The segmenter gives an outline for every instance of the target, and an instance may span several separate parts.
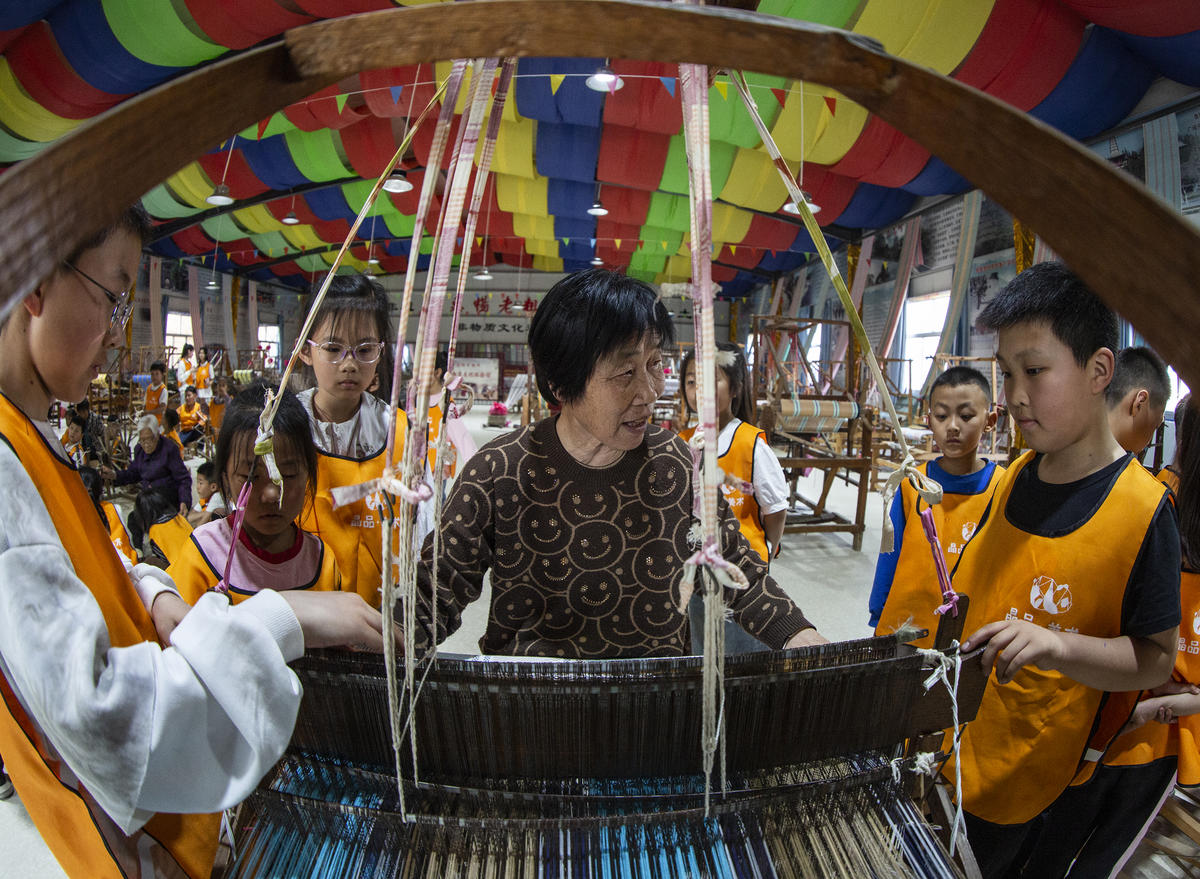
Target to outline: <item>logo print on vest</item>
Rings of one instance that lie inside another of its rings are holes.
[[[1195,635],[1200,635],[1200,610],[1198,610],[1194,616],[1192,621],[1193,631]]]
[[[967,522],[963,524],[961,531],[963,542],[969,541],[973,535],[978,524],[974,522]]]
[[[1067,612],[1072,607],[1072,596],[1068,584],[1057,584],[1051,577],[1043,575],[1036,578],[1033,582],[1030,594],[1030,601],[1033,607],[1054,615]]]

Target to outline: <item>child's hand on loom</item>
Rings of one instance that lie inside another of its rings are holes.
[[[311,592],[298,590],[278,592],[288,603],[298,619],[304,634],[306,648],[341,647],[379,653],[383,651],[383,618],[380,612],[372,608],[357,593],[343,592]],[[400,633],[398,629],[393,633],[399,647]]]
[[[972,634],[961,646],[962,653],[966,653],[984,645],[982,663],[985,671],[994,667],[998,684],[1009,683],[1021,668],[1031,665],[1043,670],[1055,670],[1061,662],[1063,650],[1062,639],[1058,634],[1035,624],[1020,620],[1007,620],[987,624]]]

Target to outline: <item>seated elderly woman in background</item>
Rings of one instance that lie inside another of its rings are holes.
[[[561,408],[559,414],[490,442],[463,466],[441,517],[438,565],[437,636],[439,640],[459,628],[462,610],[480,595],[485,573],[491,571],[491,601],[486,631],[479,644],[482,653],[577,658],[601,658],[685,655],[690,647],[689,618],[679,595],[683,564],[699,548],[687,538],[693,525],[692,466],[688,446],[672,432],[650,423],[653,406],[664,388],[662,347],[673,343],[673,325],[652,287],[617,273],[596,269],[567,276],[549,291],[531,322],[528,343],[542,397]],[[724,594],[738,624],[772,648],[803,646],[825,641],[767,572],[766,565],[745,539],[723,498],[720,502],[722,555],[743,570],[751,587]],[[432,635],[433,535],[426,539],[418,572],[419,646],[427,648]]]
[[[119,485],[137,483],[143,488],[162,488],[172,493],[178,500],[181,515],[186,516],[192,504],[192,482],[190,474],[183,462],[179,448],[174,442],[162,442],[161,426],[154,415],[146,415],[138,420],[138,442],[133,451],[133,457],[129,467],[114,472],[110,467],[101,468],[101,475]]]

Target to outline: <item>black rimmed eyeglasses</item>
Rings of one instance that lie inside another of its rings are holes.
[[[308,343],[319,355],[324,362],[331,364],[338,364],[349,355],[353,356],[356,361],[366,364],[374,363],[380,358],[384,343],[380,342],[364,342],[352,347],[329,341],[325,342],[319,342],[309,339]]]
[[[133,308],[133,298],[132,289],[119,293],[114,292],[99,282],[70,262],[63,263],[101,290],[113,305],[113,309],[109,321],[109,330],[116,328],[124,330],[127,324]]]

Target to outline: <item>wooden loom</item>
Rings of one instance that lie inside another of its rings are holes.
[[[0,202],[9,246],[0,268],[0,301],[10,307],[88,235],[112,221],[124,206],[207,148],[282,107],[361,69],[435,61],[450,52],[459,56],[542,55],[617,56],[666,61],[693,61],[820,82],[836,88],[934,152],[1038,231],[1110,305],[1134,317],[1138,330],[1194,384],[1200,380],[1197,334],[1200,302],[1174,292],[1188,289],[1200,270],[1200,234],[1166,206],[1082,148],[1009,107],[922,68],[888,56],[853,35],[728,9],[698,8],[623,0],[497,0],[486,2],[392,10],[310,25],[287,33],[283,41],[256,48],[177,79],[114,108],[0,177]],[[290,793],[278,810],[304,831],[299,815],[327,817],[364,839],[407,831],[344,805],[317,813]],[[442,817],[440,828],[473,827],[483,839],[496,828],[461,817]],[[829,673],[848,694],[854,664],[837,664]],[[783,674],[778,666],[745,669],[755,675]],[[74,225],[62,224],[61,205],[70,204]],[[458,856],[458,849],[438,841],[442,857]],[[831,712],[824,732],[833,732],[839,714]],[[329,849],[297,849],[319,859]],[[605,689],[611,682],[603,678],[586,686]],[[80,185],[95,178],[106,181],[103,187]],[[562,829],[562,814],[547,820]],[[961,124],[944,125],[951,113]]]
[[[860,551],[863,543],[867,495],[870,488],[873,460],[873,430],[870,411],[861,405],[861,366],[848,321],[812,318],[783,318],[756,314],[754,319],[756,395],[761,399],[758,424],[767,434],[769,444],[787,446],[780,458],[789,486],[789,513],[783,533],[850,532],[854,551]],[[819,326],[843,331],[850,339],[843,368],[846,385],[841,391],[833,385],[831,370],[810,362],[799,336]],[[858,488],[855,515],[852,521],[826,507],[829,493],[838,475]],[[820,497],[813,502],[798,492],[798,479],[811,469],[821,470],[824,477]],[[789,354],[783,359],[775,339],[781,336],[790,336]],[[799,503],[807,512],[794,512]],[[768,363],[775,367],[772,375]]]

